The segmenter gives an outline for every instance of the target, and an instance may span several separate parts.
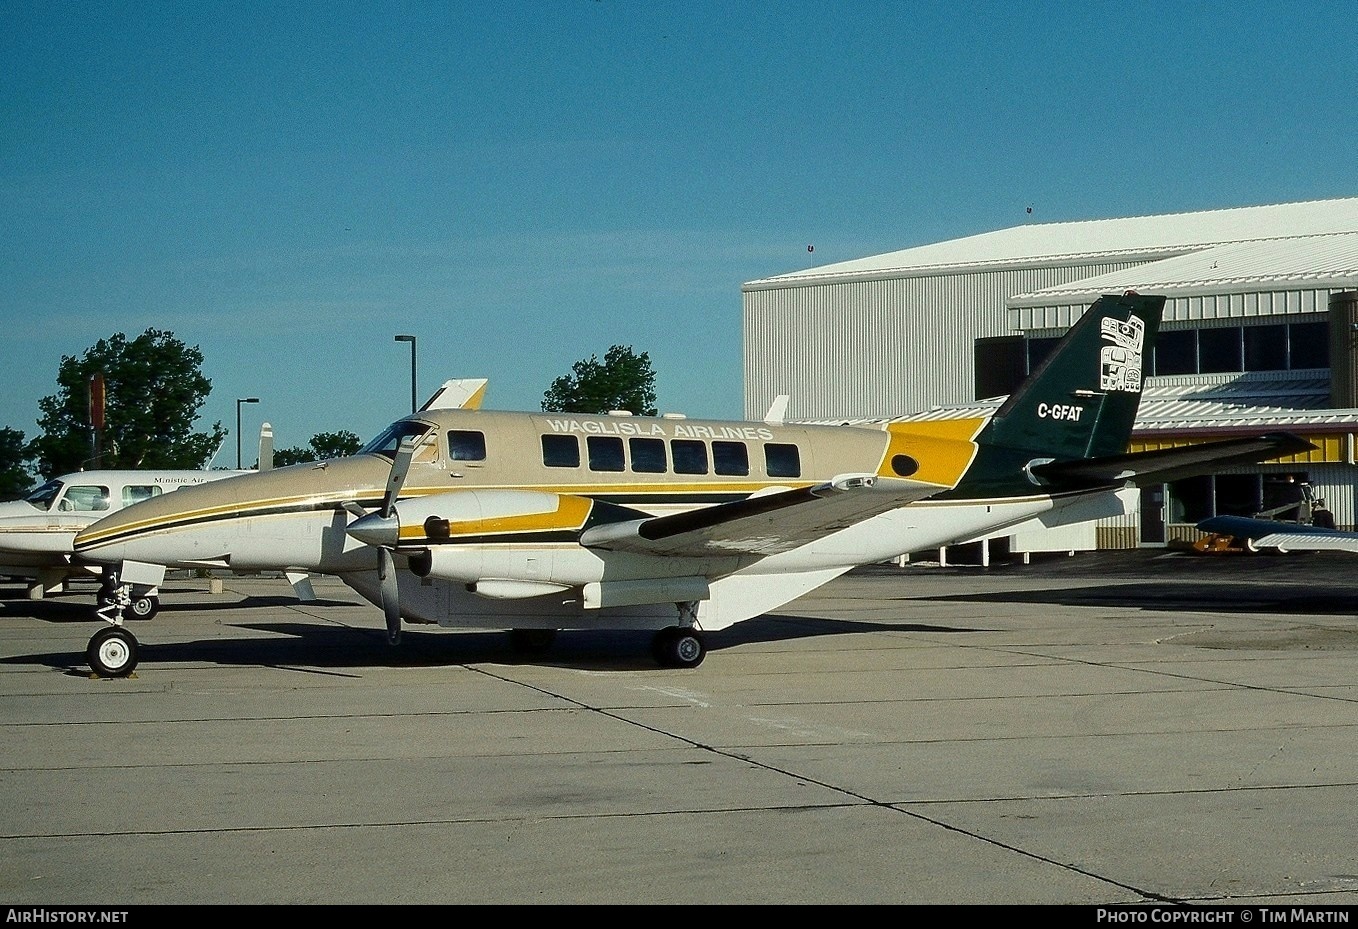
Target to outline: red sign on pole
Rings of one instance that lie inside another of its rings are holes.
[[[105,379],[103,373],[96,373],[91,377],[89,385],[89,408],[90,424],[96,432],[103,431],[105,423],[105,410],[106,400]]]

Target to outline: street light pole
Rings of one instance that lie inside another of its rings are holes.
[[[416,351],[417,341],[415,335],[403,334],[394,335],[394,341],[410,343],[411,354],[411,413],[417,412],[417,370]]]
[[[258,403],[260,398],[254,397],[249,398],[239,398],[236,400],[237,426],[236,432],[237,458],[237,470],[242,470],[241,455],[241,405],[247,403]]]

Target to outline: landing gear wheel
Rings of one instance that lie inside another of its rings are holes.
[[[141,620],[150,620],[156,615],[160,606],[158,598],[150,595],[141,595],[133,598],[129,606],[130,618]]]
[[[87,658],[91,668],[98,676],[114,678],[128,676],[135,668],[138,661],[138,644],[136,638],[129,632],[120,626],[113,626],[102,629],[93,635],[87,647]]]
[[[516,652],[533,654],[544,652],[550,648],[556,636],[556,629],[522,628],[510,629],[510,638],[511,646]]]
[[[662,667],[694,668],[701,664],[706,655],[706,647],[700,634],[692,628],[670,627],[657,632],[652,646],[654,658]]]

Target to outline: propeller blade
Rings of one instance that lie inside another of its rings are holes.
[[[381,584],[381,600],[386,622],[389,642],[394,645],[399,643],[401,632],[401,618],[399,608],[399,591],[394,559],[390,551],[385,548],[378,548],[379,558],[379,576]]]
[[[389,477],[380,512],[383,517],[390,517],[395,503],[406,478],[417,440],[417,436],[405,436],[401,441],[395,456]]]

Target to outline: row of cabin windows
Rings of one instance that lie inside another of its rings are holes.
[[[584,442],[588,470],[599,472],[623,472],[629,469],[635,473],[716,474],[747,477],[750,473],[749,449],[746,442],[715,440],[710,443],[701,440],[630,437],[626,440],[613,436],[587,436]],[[576,435],[541,435],[542,461],[545,466],[556,468],[579,468],[582,462],[580,442]],[[765,474],[770,477],[801,477],[799,447],[787,443],[763,443]],[[481,461],[486,459],[485,435],[477,430],[451,430],[448,435],[449,456],[455,461]]]

